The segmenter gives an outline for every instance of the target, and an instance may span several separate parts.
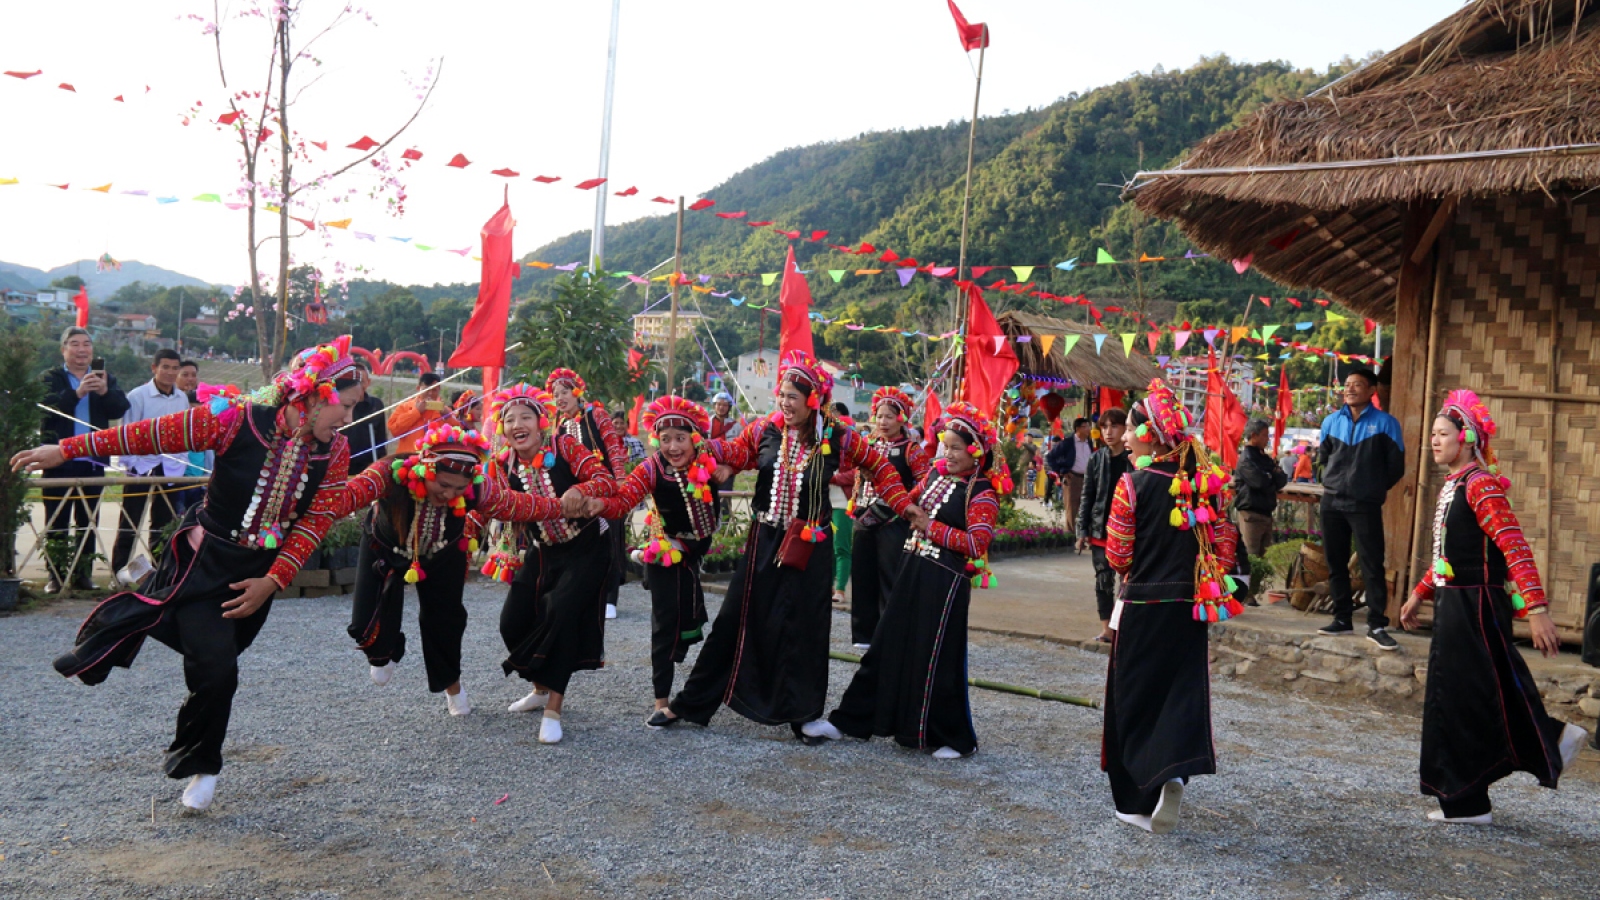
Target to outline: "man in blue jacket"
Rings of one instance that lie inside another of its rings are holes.
[[[1345,405],[1322,421],[1320,454],[1325,492],[1321,504],[1321,517],[1335,618],[1319,632],[1332,635],[1352,633],[1353,601],[1349,569],[1351,544],[1353,538],[1362,570],[1367,608],[1367,638],[1384,650],[1393,651],[1399,646],[1387,632],[1387,592],[1382,507],[1388,491],[1403,477],[1403,437],[1397,419],[1370,405],[1379,379],[1368,369],[1356,369],[1346,377],[1344,391]]]

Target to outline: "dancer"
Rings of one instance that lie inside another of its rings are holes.
[[[711,426],[705,410],[688,400],[670,395],[654,401],[643,412],[641,424],[659,450],[646,458],[618,485],[614,498],[589,501],[588,514],[611,518],[624,518],[647,496],[652,507],[647,517],[651,537],[631,555],[647,567],[647,581],[652,599],[651,656],[656,711],[667,707],[677,663],[682,663],[689,647],[701,640],[707,617],[699,569],[720,521],[717,487],[712,478],[716,463],[710,455],[706,436]]]
[[[69,459],[117,454],[181,454],[193,450],[215,450],[215,463],[204,501],[186,511],[153,573],[135,589],[111,595],[92,611],[78,633],[75,648],[54,661],[57,672],[92,685],[104,681],[113,666],[130,667],[147,635],[181,653],[189,693],[178,714],[175,738],[166,753],[165,774],[174,779],[190,778],[181,802],[202,811],[213,801],[238,675],[238,658],[264,626],[275,591],[290,584],[333,521],[344,491],[348,460],[347,441],[338,432],[363,394],[346,337],[304,352],[254,401],[206,392],[209,404],[159,418],[78,436],[15,455],[12,469],[52,468]]]
[[[461,647],[468,616],[462,601],[469,554],[477,551],[477,542],[463,533],[468,511],[490,518],[517,520],[561,518],[562,510],[559,500],[496,488],[495,482],[485,480],[480,467],[489,450],[488,440],[477,432],[439,421],[429,426],[413,456],[382,459],[349,480],[341,517],[378,502],[365,520],[349,633],[367,658],[373,683],[387,686],[406,649],[401,617],[406,584],[416,585],[419,630],[430,693],[445,692],[450,715],[467,715],[472,709],[461,684]]]
[[[1115,601],[1115,574],[1106,558],[1106,526],[1110,511],[1112,495],[1123,474],[1131,470],[1130,455],[1124,443],[1128,413],[1120,408],[1110,408],[1101,413],[1099,422],[1104,444],[1091,458],[1086,471],[1083,494],[1075,524],[1078,552],[1090,548],[1095,575],[1094,590],[1101,631],[1093,640],[1108,644],[1112,638],[1110,621]]]
[[[825,740],[801,735],[801,725],[821,717],[826,699],[831,608],[829,596],[833,556],[830,545],[828,483],[839,466],[847,462],[860,467],[895,514],[909,513],[910,502],[893,466],[858,433],[838,426],[828,411],[833,379],[810,354],[795,349],[782,357],[778,382],[778,412],[748,426],[734,442],[712,442],[712,453],[724,463],[714,475],[719,481],[735,470],[758,470],[748,541],[713,627],[684,687],[668,706],[654,714],[648,724],[667,727],[683,719],[705,726],[722,703],[756,723],[786,725],[807,744]]]
[[[870,481],[857,472],[849,508],[855,524],[852,563],[851,632],[855,648],[864,651],[870,643],[902,559],[910,533],[910,523],[892,512],[877,496]],[[875,431],[871,444],[894,466],[904,488],[909,492],[926,478],[930,465],[927,453],[906,433],[905,424],[915,405],[910,397],[896,387],[886,386],[873,393],[870,409]]]
[[[1225,517],[1224,476],[1197,440],[1186,435],[1190,417],[1169,386],[1157,378],[1130,414],[1135,471],[1122,476],[1113,495],[1105,552],[1110,565],[1125,577],[1121,596],[1112,613],[1113,638],[1105,698],[1102,766],[1110,781],[1118,819],[1157,834],[1171,832],[1178,820],[1183,789],[1190,776],[1216,773],[1209,698],[1208,624],[1238,614],[1243,608],[1231,595],[1238,585],[1226,574],[1234,565],[1238,533]]]
[[[846,734],[866,740],[874,735],[892,737],[902,746],[928,751],[937,759],[955,759],[975,753],[978,745],[968,702],[966,665],[968,608],[974,583],[989,586],[986,556],[999,510],[998,494],[1011,489],[1005,474],[995,468],[999,435],[985,416],[971,404],[957,402],[946,409],[941,425],[945,455],[933,463],[934,473],[912,494],[922,512],[910,522],[916,533],[906,541],[897,574],[889,582],[887,606],[858,669],[840,703],[827,720],[808,723],[802,729],[807,736],[837,740]]]
[[[509,489],[552,500],[561,499],[567,517],[538,522],[537,526],[511,523],[501,529],[503,535],[482,572],[511,583],[500,619],[500,632],[510,654],[501,668],[533,683],[533,691],[509,706],[512,712],[544,711],[538,741],[553,744],[562,740],[561,711],[572,673],[602,667],[604,654],[604,594],[614,564],[603,520],[582,517],[588,499],[575,488],[588,482],[590,497],[607,498],[615,493],[615,482],[599,457],[570,435],[558,430],[555,399],[548,393],[520,383],[494,393],[488,413],[506,447],[490,464],[490,478],[508,482]]]
[[[620,482],[625,476],[629,456],[624,442],[613,421],[602,404],[585,402],[586,384],[580,375],[571,369],[557,367],[546,378],[545,389],[554,398],[562,431],[578,440],[609,469],[614,482]],[[619,589],[625,578],[627,549],[625,531],[619,519],[610,521],[607,539],[613,555],[613,568],[605,592],[605,618],[614,620]]]
[[[1440,808],[1427,814],[1431,820],[1457,824],[1489,825],[1493,821],[1488,786],[1515,771],[1529,772],[1545,787],[1555,789],[1560,776],[1578,753],[1588,732],[1548,716],[1527,665],[1513,643],[1512,618],[1526,618],[1535,647],[1549,658],[1558,654],[1560,645],[1533,556],[1507,499],[1509,480],[1500,475],[1492,444],[1498,428],[1485,405],[1471,390],[1451,391],[1432,427],[1430,442],[1434,462],[1450,469],[1435,506],[1431,570],[1415,588],[1400,612],[1403,627],[1416,628],[1421,602],[1432,600],[1435,610],[1423,712],[1420,776],[1422,794],[1438,798]],[[1514,582],[1516,593],[1507,593],[1507,580]]]

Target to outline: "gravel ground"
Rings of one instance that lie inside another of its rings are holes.
[[[724,710],[707,730],[686,726],[656,734],[641,727],[649,706],[648,607],[637,587],[625,588],[620,619],[608,624],[610,667],[575,677],[560,746],[536,743],[537,717],[504,712],[524,684],[499,677],[498,589],[469,585],[466,685],[476,710],[463,720],[446,716],[443,698],[427,694],[419,658],[407,657],[391,686],[376,689],[344,630],[349,605],[337,600],[284,601],[247,657],[217,802],[206,815],[186,815],[158,766],[183,689],[179,657],[157,645],[95,690],[57,677],[47,663],[75,631],[77,606],[0,620],[0,677],[10,699],[0,717],[0,896],[394,898],[469,896],[1040,897],[1591,897],[1600,892],[1597,768],[1592,750],[1556,794],[1519,775],[1495,789],[1497,826],[1485,830],[1427,825],[1414,774],[1419,720],[1358,705],[1314,704],[1286,693],[1260,694],[1224,680],[1213,687],[1221,774],[1192,784],[1178,832],[1159,839],[1116,822],[1098,762],[1098,711],[978,690],[972,697],[981,753],[946,763],[878,741],[803,748],[782,729],[758,727]],[[980,676],[1090,696],[1100,693],[1105,657],[1039,642],[975,634],[969,670]],[[854,667],[835,662],[831,687],[836,700]],[[848,620],[835,615],[835,646],[848,647]]]

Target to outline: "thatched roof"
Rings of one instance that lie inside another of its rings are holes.
[[[1269,104],[1238,129],[1208,137],[1178,168],[1138,176],[1128,194],[1146,212],[1175,220],[1200,247],[1225,259],[1252,256],[1263,273],[1296,287],[1321,289],[1353,308],[1382,319],[1392,313],[1406,206],[1510,192],[1564,193],[1600,187],[1600,0],[1478,0],[1387,55],[1307,98]]]
[[[1104,330],[1066,320],[1016,311],[1008,311],[996,316],[997,321],[1007,336],[1032,335],[1032,341],[1013,344],[1019,360],[1019,375],[1035,375],[1072,380],[1081,385],[1097,385],[1123,390],[1144,388],[1161,373],[1152,361],[1138,353],[1131,359],[1125,355],[1120,340],[1108,340],[1101,353],[1096,353],[1092,335],[1109,333]],[[1070,334],[1081,335],[1088,339],[1080,340],[1069,355],[1064,355],[1065,341],[1061,338]],[[1057,336],[1047,356],[1042,353],[1043,342],[1038,337],[1047,334]]]

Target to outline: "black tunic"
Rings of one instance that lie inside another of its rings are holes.
[[[869,643],[888,600],[890,588],[900,567],[905,544],[911,533],[909,521],[893,514],[881,501],[863,505],[858,498],[851,555],[851,623],[853,644]],[[905,453],[911,440],[904,438],[880,444],[886,457],[899,475],[902,484],[908,491],[915,487],[916,479]]]

